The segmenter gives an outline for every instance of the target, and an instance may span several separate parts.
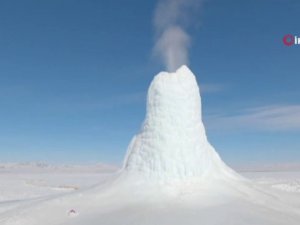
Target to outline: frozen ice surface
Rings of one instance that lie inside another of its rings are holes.
[[[148,178],[153,178],[163,180],[186,179],[186,178],[207,179],[221,178],[226,179],[238,179],[238,175],[225,165],[207,139],[205,129],[202,121],[201,110],[201,101],[199,89],[194,75],[187,66],[183,66],[174,73],[161,72],[155,77],[150,86],[148,93],[146,118],[139,134],[134,137],[129,147],[125,164],[125,171],[130,172],[139,173]]]

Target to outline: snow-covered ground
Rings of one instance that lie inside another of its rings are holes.
[[[100,225],[123,224],[133,225],[154,224],[165,225],[174,224],[178,225],[187,224],[211,225],[216,224],[240,224],[244,225],[257,224],[267,225],[280,224],[296,224],[300,217],[295,216],[295,212],[278,217],[282,212],[273,212],[267,208],[256,211],[262,206],[248,205],[242,201],[238,201],[232,196],[204,196],[200,196],[203,202],[199,204],[195,202],[189,204],[179,197],[167,203],[158,204],[157,199],[147,200],[147,204],[134,204],[134,200],[126,206],[122,205],[122,199],[112,199],[113,202],[101,203],[99,196],[99,187],[107,178],[114,175],[117,168],[113,166],[94,165],[90,166],[51,166],[43,164],[0,164],[0,224],[11,225],[22,225],[35,224],[35,219],[44,216],[50,220],[39,220],[45,225],[76,224],[81,225]],[[278,201],[285,199],[289,206],[293,206],[296,210],[300,209],[300,171],[283,171],[251,172],[243,171],[242,175],[252,180],[256,185],[278,197]],[[82,198],[82,206],[74,201],[74,208],[71,207],[74,200],[69,196],[85,196],[85,193],[94,193],[95,197]],[[62,213],[58,213],[54,206],[60,202],[63,207],[59,209]],[[61,221],[57,222],[50,217],[66,217]],[[67,198],[71,199],[69,205],[64,204]],[[99,200],[99,208],[93,208]],[[90,212],[86,212],[89,205],[91,206]],[[32,218],[27,217],[28,210]],[[110,211],[113,204],[114,212]],[[114,206],[120,202],[119,207]]]
[[[5,163],[0,165],[0,201],[2,206],[6,202],[10,202],[36,198],[66,193],[95,185],[100,182],[109,174],[117,170],[118,168],[114,166],[98,164],[96,165],[65,165],[55,166],[43,163]]]
[[[265,171],[249,172],[242,172],[243,175],[254,181],[261,186],[265,186],[269,188],[280,190],[284,192],[289,192],[295,194],[295,197],[300,197],[300,170],[296,171],[269,171],[263,172]]]

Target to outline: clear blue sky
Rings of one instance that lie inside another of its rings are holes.
[[[2,162],[7,161],[90,162],[106,162],[121,163],[131,137],[139,130],[144,117],[146,90],[154,75],[164,68],[151,57],[154,39],[153,34],[152,19],[156,1],[129,0],[125,1],[67,0],[40,1],[36,0],[9,0],[0,2],[0,158]],[[300,36],[300,1],[296,0],[207,0],[191,31],[193,42],[190,57],[190,66],[196,75],[202,89],[204,119],[209,139],[228,164],[257,163],[275,163],[300,162],[300,46],[285,47],[282,43],[282,37],[289,33]]]

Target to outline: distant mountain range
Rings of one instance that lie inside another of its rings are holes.
[[[104,173],[117,171],[119,169],[117,166],[108,164],[101,163],[91,164],[68,164],[56,165],[43,162],[18,162],[14,163],[10,162],[11,163],[0,163],[0,173],[3,172],[7,172],[11,171],[16,172],[16,171],[21,173],[24,172],[66,172],[71,173],[69,172],[84,173]]]

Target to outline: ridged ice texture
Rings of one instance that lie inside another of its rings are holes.
[[[214,149],[207,140],[205,129],[202,121],[201,110],[201,101],[199,89],[194,74],[185,66],[183,66],[173,73],[162,72],[156,75],[150,86],[148,92],[146,118],[139,134],[134,136],[128,148],[127,154],[124,165],[124,170],[130,173],[139,173],[146,177],[152,177],[164,179],[201,178],[207,177],[214,178],[223,178],[227,177],[236,178],[237,176],[233,171],[224,164]]]

